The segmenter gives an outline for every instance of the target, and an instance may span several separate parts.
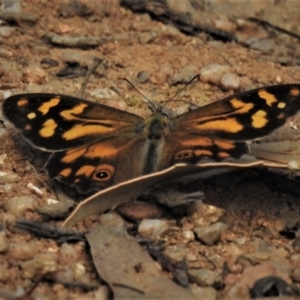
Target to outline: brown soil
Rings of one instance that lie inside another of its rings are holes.
[[[225,65],[241,79],[236,91],[222,86],[218,80],[211,82],[196,81],[186,88],[177,98],[199,106],[222,98],[235,92],[248,90],[252,88],[276,84],[300,82],[299,53],[289,58],[289,47],[293,47],[298,40],[261,30],[260,25],[254,24],[231,28],[231,33],[243,35],[243,40],[253,37],[273,39],[275,48],[261,49],[246,48],[237,43],[216,41],[204,33],[194,36],[187,36],[173,27],[151,19],[148,14],[136,14],[120,6],[117,1],[98,1],[97,7],[88,1],[84,1],[93,12],[87,16],[80,16],[77,11],[73,17],[65,17],[62,11],[68,16],[66,7],[62,8],[66,1],[22,1],[22,11],[38,16],[38,22],[30,24],[24,21],[9,22],[9,26],[14,30],[10,36],[1,38],[0,61],[0,86],[2,98],[9,94],[40,92],[59,93],[76,96],[84,77],[60,78],[55,75],[65,67],[65,62],[75,61],[82,67],[91,66],[94,57],[104,58],[105,62],[91,77],[86,87],[85,98],[126,110],[145,117],[150,113],[138,94],[122,78],[127,78],[148,98],[158,102],[171,98],[183,85],[173,84],[172,76],[178,76],[185,81],[200,72],[203,67],[213,64]],[[229,245],[235,239],[246,237],[248,242],[240,246],[240,255],[251,253],[258,238],[267,244],[286,251],[284,257],[295,269],[299,268],[299,260],[293,263],[291,258],[297,254],[297,249],[291,245],[293,241],[271,231],[280,222],[298,221],[299,215],[298,195],[275,187],[279,182],[263,180],[265,176],[256,171],[247,170],[219,177],[204,183],[205,202],[227,209],[226,220],[229,230],[215,246],[206,246],[197,241],[189,243],[190,253],[206,256],[216,252],[228,263],[231,272],[239,276],[242,272],[241,263],[230,260]],[[2,172],[14,172],[20,179],[12,182],[9,189],[5,189],[5,182],[1,183],[0,219],[8,240],[9,249],[0,254],[0,284],[0,288],[13,292],[20,288],[27,290],[39,279],[24,275],[24,263],[35,256],[12,253],[11,244],[33,243],[36,255],[48,253],[56,255],[58,269],[69,268],[74,270],[76,263],[83,265],[86,272],[78,280],[98,285],[100,281],[85,246],[82,242],[74,245],[75,255],[61,255],[60,246],[50,239],[38,239],[31,235],[8,229],[17,217],[3,206],[13,197],[27,195],[34,198],[33,207],[45,205],[49,198],[57,198],[48,188],[50,183],[40,161],[45,160],[30,148],[6,122],[6,129],[1,137],[0,154],[6,155],[0,166]],[[79,287],[68,287],[61,284],[41,281],[33,294],[33,299],[97,299],[95,290],[88,291]],[[41,37],[48,33],[76,36],[104,38],[98,46],[84,49],[58,46],[44,42]],[[284,13],[276,19],[273,12],[269,21],[292,30],[298,30],[297,18],[293,15],[296,9],[288,9],[282,1],[275,8]],[[227,17],[225,7],[223,13],[208,14],[208,18],[225,19],[225,24],[236,24]],[[33,209],[27,209],[19,217],[36,220],[41,216]],[[251,12],[266,16],[269,2],[259,8],[252,4]],[[188,107],[186,103],[174,102],[169,106],[181,114]],[[29,182],[43,190],[42,196],[36,196],[27,186]],[[86,229],[96,218],[78,225],[78,229]],[[45,58],[54,60],[58,66],[40,63]],[[149,76],[144,84],[138,75],[145,71]],[[206,268],[205,263],[194,262],[193,268]],[[218,293],[218,299],[223,299],[225,292],[221,289]],[[287,42],[284,47],[278,44],[282,39]],[[242,7],[237,9],[238,14],[245,11]],[[299,284],[296,279],[293,283],[299,290]],[[1,272],[9,272],[4,276]]]

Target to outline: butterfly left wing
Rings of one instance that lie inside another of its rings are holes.
[[[107,106],[71,96],[53,94],[39,93],[37,94],[22,94],[9,97],[3,102],[3,111],[5,115],[21,132],[24,138],[34,147],[52,153],[46,165],[47,171],[51,179],[56,179],[71,187],[76,189],[79,194],[86,195],[107,187],[114,183],[141,175],[140,169],[138,165],[145,137],[138,132],[143,129],[144,119],[136,115]],[[134,159],[127,161],[128,155],[133,150],[135,154]]]
[[[245,142],[261,138],[269,134],[284,124],[288,118],[296,114],[300,108],[300,84],[289,84],[287,85],[280,85],[261,88],[228,97],[224,99],[199,108],[179,116],[172,120],[170,139],[175,139],[180,142],[173,156],[173,163],[185,161],[190,162],[196,162],[206,157],[221,160],[230,157],[238,158],[242,155],[248,153],[248,147]]]
[[[104,105],[78,98],[70,96],[55,94],[37,93],[27,94],[14,95],[6,99],[3,104],[3,111],[8,120],[12,123],[19,129],[26,140],[35,147],[45,151],[55,152],[74,148],[115,137],[123,133],[131,130],[133,126],[138,126],[143,123],[144,119],[136,115]]]

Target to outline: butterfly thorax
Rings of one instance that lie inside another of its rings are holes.
[[[144,129],[148,139],[153,141],[162,139],[165,133],[167,126],[169,122],[165,115],[161,113],[155,113],[155,114],[151,116],[145,120],[145,127]]]

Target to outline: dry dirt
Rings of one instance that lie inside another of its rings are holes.
[[[85,98],[126,110],[145,117],[150,113],[140,96],[122,78],[127,78],[148,98],[158,102],[171,98],[193,75],[201,73],[202,68],[214,64],[227,66],[230,73],[237,75],[240,81],[235,90],[220,83],[220,74],[216,74],[216,78],[207,82],[201,79],[190,84],[177,98],[199,106],[238,92],[269,85],[300,82],[299,55],[296,51],[299,40],[271,30],[262,30],[260,25],[254,23],[239,25],[227,16],[228,7],[219,7],[211,14],[216,3],[198,2],[208,8],[207,17],[213,23],[221,22],[222,29],[226,28],[244,39],[257,38],[262,48],[245,47],[239,43],[218,41],[204,33],[194,36],[185,35],[172,26],[153,20],[147,13],[137,14],[119,5],[118,1],[99,1],[98,5],[82,0],[91,10],[91,14],[80,16],[76,10],[73,16],[64,5],[69,2],[59,0],[55,1],[22,1],[22,11],[37,16],[37,23],[22,21],[8,22],[8,35],[2,34],[0,53],[0,95],[3,99],[12,94],[31,92],[60,93],[77,96],[83,77],[68,78],[55,76],[66,66],[66,62],[75,62],[82,67],[91,66],[95,56],[106,60],[90,78],[86,88]],[[300,278],[291,274],[299,274],[300,266],[299,247],[293,245],[299,217],[299,192],[293,185],[293,193],[286,182],[255,170],[247,170],[221,176],[201,184],[206,196],[206,203],[219,206],[227,210],[224,219],[229,229],[214,246],[204,245],[197,239],[188,243],[190,254],[200,259],[187,262],[190,268],[207,268],[222,272],[222,267],[210,265],[204,258],[216,253],[228,267],[227,274],[232,274],[226,282],[224,275],[222,287],[209,287],[218,292],[204,296],[205,289],[196,292],[198,299],[233,299],[227,292],[241,277],[246,266],[266,265],[276,256],[290,270],[272,272],[281,275],[296,292],[300,290]],[[39,283],[37,274],[25,274],[26,263],[40,255],[42,260],[52,255],[58,270],[69,268],[73,273],[73,280],[100,286],[101,282],[95,270],[89,253],[83,242],[74,244],[70,254],[65,254],[54,240],[36,238],[32,235],[11,229],[10,225],[19,217],[35,220],[42,218],[35,210],[35,206],[43,206],[49,198],[56,198],[49,188],[50,182],[40,163],[41,157],[22,141],[12,127],[5,122],[0,144],[1,172],[10,172],[19,176],[17,180],[0,182],[0,224],[6,238],[7,248],[0,250],[0,288],[14,293],[21,288],[27,291],[38,281],[37,286],[32,295],[32,299],[102,299],[104,292],[99,288],[88,291],[84,288],[67,286],[43,280]],[[252,2],[248,14],[266,19],[275,24],[296,32],[300,29],[294,11],[300,11],[298,1],[290,2],[294,9],[282,1],[269,1],[259,5]],[[41,37],[50,33],[64,36],[101,37],[101,43],[94,47],[64,47],[45,42]],[[15,213],[4,205],[14,196],[28,196],[35,201],[20,213]],[[244,263],[236,258],[251,253],[269,253],[263,257],[255,257]],[[173,102],[170,107],[181,113],[187,109],[188,104],[181,102]],[[98,222],[95,218],[80,223],[77,228],[82,230]],[[43,193],[40,197],[27,187],[28,182],[40,188]],[[284,236],[277,233],[289,225],[293,229]],[[245,7],[237,7],[236,15],[245,17]],[[28,254],[25,245],[30,245]],[[279,12],[278,19],[273,16]],[[191,283],[197,291],[197,286]]]

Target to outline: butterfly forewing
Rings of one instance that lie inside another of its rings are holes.
[[[25,138],[34,146],[47,151],[60,151],[77,147],[118,136],[127,131],[133,127],[143,123],[143,118],[133,114],[125,112],[103,105],[82,99],[70,96],[51,94],[21,94],[12,96],[6,99],[3,105],[3,111],[8,120],[14,124],[22,133]]]
[[[266,87],[249,91],[223,99],[182,115],[174,119],[175,126],[174,126],[176,132],[184,132],[188,127],[187,140],[200,136],[204,136],[233,141],[241,141],[254,140],[266,136],[285,123],[288,117],[295,115],[300,108],[300,85],[295,84],[291,85],[282,85]]]

